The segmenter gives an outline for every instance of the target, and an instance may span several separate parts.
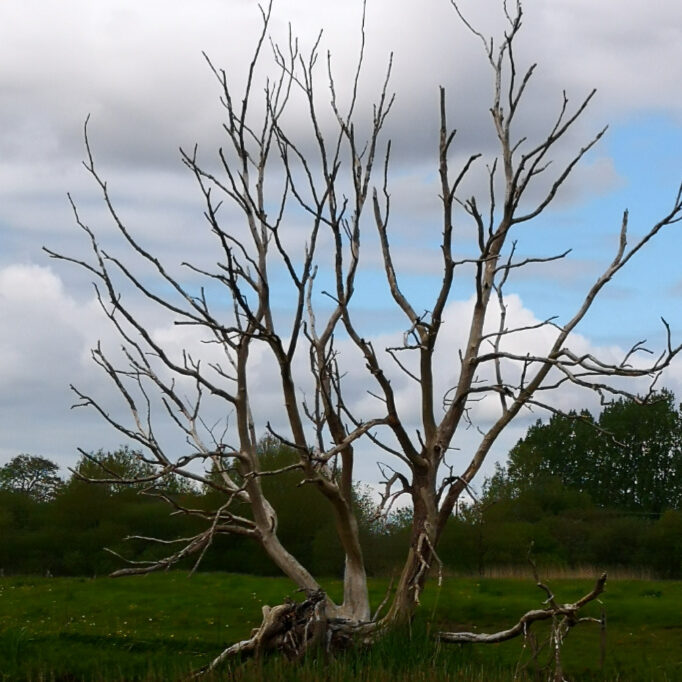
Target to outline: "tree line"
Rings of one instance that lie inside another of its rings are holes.
[[[649,569],[664,577],[682,577],[682,413],[672,392],[664,389],[646,406],[632,399],[621,399],[607,406],[597,418],[585,411],[552,416],[547,422],[537,421],[512,449],[506,466],[498,466],[479,494],[458,508],[443,537],[438,556],[449,569],[471,573],[522,563],[531,543],[535,559],[542,564],[570,567],[585,564]],[[0,568],[9,573],[47,573],[55,575],[89,575],[109,573],[126,565],[121,557],[134,562],[155,561],[167,552],[167,544],[144,541],[151,537],[166,541],[193,535],[201,524],[195,516],[183,513],[182,509],[215,509],[215,491],[194,486],[172,474],[147,486],[138,481],[154,471],[139,454],[125,447],[117,451],[83,454],[67,481],[60,478],[58,465],[46,458],[21,454],[0,468]],[[322,575],[341,575],[344,555],[334,535],[334,517],[312,488],[302,483],[302,474],[294,468],[274,478],[264,477],[263,485],[278,514],[281,541]],[[390,574],[399,567],[410,530],[411,510],[402,509],[383,519],[368,488],[354,487],[354,497],[369,574]],[[266,575],[276,572],[265,553],[245,537],[217,537],[202,559],[200,570],[223,570]],[[283,470],[294,461],[296,455],[273,439],[263,439],[259,450],[264,470]],[[175,512],[169,516],[167,501],[174,503]],[[194,564],[186,559],[179,563],[189,569]]]

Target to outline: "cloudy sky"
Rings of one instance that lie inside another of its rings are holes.
[[[41,246],[79,256],[85,247],[65,195],[70,191],[87,220],[106,240],[112,231],[94,184],[83,168],[83,121],[90,114],[90,136],[97,162],[129,227],[172,268],[183,260],[205,258],[201,202],[192,179],[179,160],[178,148],[197,145],[207,159],[222,142],[216,84],[201,54],[204,50],[239,85],[261,24],[254,0],[135,1],[129,0],[1,0],[0,15],[0,465],[21,452],[44,455],[65,466],[74,463],[78,445],[88,450],[116,447],[122,439],[85,410],[71,410],[70,382],[105,397],[109,386],[89,360],[89,348],[100,339],[113,339],[97,308],[87,274],[47,258]],[[510,305],[518,319],[533,321],[555,314],[566,320],[587,287],[613,256],[623,209],[629,208],[632,234],[642,233],[669,210],[682,177],[682,5],[676,0],[526,0],[524,26],[516,49],[519,65],[539,62],[519,123],[518,135],[540,136],[560,106],[563,89],[575,105],[594,87],[599,92],[557,153],[559,163],[608,123],[608,133],[571,177],[550,211],[519,234],[521,253],[542,257],[574,248],[568,260],[529,272],[512,283]],[[438,85],[447,87],[450,122],[459,129],[457,153],[463,158],[478,149],[490,160],[496,151],[488,108],[493,85],[480,42],[461,26],[448,0],[368,0],[366,68],[360,86],[361,102],[368,107],[380,84],[390,53],[395,57],[391,84],[397,98],[385,134],[393,140],[392,192],[396,256],[407,292],[426,300],[434,282],[438,228],[436,169]],[[642,338],[658,349],[664,341],[660,317],[666,317],[677,339],[682,339],[681,225],[666,232],[614,282],[579,330],[581,347],[613,354]],[[275,0],[270,33],[276,42],[284,39],[290,21],[305,51],[322,28],[322,49],[330,50],[341,97],[357,55],[361,2],[322,0]],[[368,252],[364,277],[372,293],[360,293],[358,309],[367,336],[385,344],[405,326],[374,289],[376,253]],[[461,0],[461,9],[486,35],[501,27],[500,0]],[[450,341],[456,345],[461,334],[456,321],[466,316],[471,292],[463,278],[450,305]],[[273,398],[264,364],[258,401],[264,418]],[[661,381],[682,396],[682,368],[678,362]],[[494,453],[500,458],[529,422],[521,421]],[[557,399],[563,407],[585,405],[585,397],[568,391]],[[159,326],[156,332],[178,346],[193,341]],[[350,371],[348,380],[359,406],[366,396]],[[411,391],[400,393],[406,415],[410,411]],[[465,229],[457,246],[467,253]],[[327,80],[322,67],[318,77],[321,91]],[[368,465],[360,474],[373,478]]]

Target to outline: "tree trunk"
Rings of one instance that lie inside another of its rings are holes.
[[[436,498],[434,468],[426,466],[422,472],[415,472],[412,498],[414,511],[409,550],[401,574],[392,605],[386,618],[390,622],[410,622],[417,606],[435,557],[436,536],[438,513]]]

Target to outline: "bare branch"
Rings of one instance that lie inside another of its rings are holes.
[[[574,603],[557,604],[548,589],[542,583],[538,583],[539,588],[550,594],[549,604],[546,608],[529,611],[523,615],[515,625],[508,629],[494,633],[450,632],[439,632],[438,637],[439,641],[447,643],[498,643],[526,634],[533,623],[560,617],[567,627],[572,627],[582,622],[601,622],[596,619],[590,619],[578,618],[578,611],[588,603],[596,599],[604,590],[607,574],[603,573],[596,582],[593,589]]]

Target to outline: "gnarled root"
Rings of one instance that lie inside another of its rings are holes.
[[[190,679],[196,679],[214,670],[227,660],[234,657],[260,656],[267,652],[279,652],[291,660],[298,660],[308,651],[323,646],[326,650],[347,648],[358,636],[367,639],[376,628],[376,622],[361,623],[338,618],[329,618],[327,611],[328,600],[326,594],[321,590],[309,593],[303,602],[288,601],[275,607],[263,606],[263,620],[260,626],[252,631],[251,637],[236,643],[227,648],[209,664],[192,675]]]

